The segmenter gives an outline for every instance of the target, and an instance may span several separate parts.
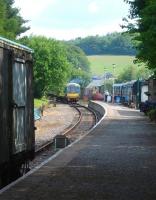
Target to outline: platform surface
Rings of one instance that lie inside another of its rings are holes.
[[[61,152],[58,156],[50,161],[35,172],[1,194],[0,195],[0,200],[155,200],[156,198],[156,124],[151,122],[138,111],[117,105],[108,105],[101,103],[108,108],[108,113],[105,119],[90,133],[78,142],[70,147]]]

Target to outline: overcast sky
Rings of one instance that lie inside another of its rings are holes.
[[[129,7],[123,0],[24,0],[15,0],[15,6],[20,8],[20,13],[23,18],[29,20],[28,25],[32,28],[26,32],[27,35],[31,34],[39,35],[43,35],[57,39],[62,39],[66,40],[73,39],[77,37],[84,37],[90,35],[104,35],[111,32],[117,31],[121,31],[120,24],[122,24],[122,18],[127,16]]]

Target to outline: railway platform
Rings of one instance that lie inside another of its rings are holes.
[[[107,109],[105,116],[95,129],[76,142],[73,143],[65,149],[61,150],[46,162],[36,169],[9,186],[1,190],[0,195],[0,200],[82,200],[152,200],[156,199],[156,124],[149,121],[143,114],[138,111],[117,105],[109,105],[101,102],[100,104]]]

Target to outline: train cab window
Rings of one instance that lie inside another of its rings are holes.
[[[76,93],[74,92],[79,93],[80,93],[80,87],[73,85],[71,85],[67,87],[67,92],[70,93]]]

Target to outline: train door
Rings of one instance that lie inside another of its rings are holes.
[[[141,88],[141,102],[145,102],[148,101],[148,96],[145,94],[149,91],[148,86],[149,85],[142,85]]]
[[[23,60],[21,59],[16,59],[13,65],[12,76],[13,77],[12,80],[13,86],[12,90],[13,96],[13,154],[16,154],[21,152],[25,150],[26,148],[26,100],[27,96],[26,91],[27,91],[26,72],[26,66]]]

